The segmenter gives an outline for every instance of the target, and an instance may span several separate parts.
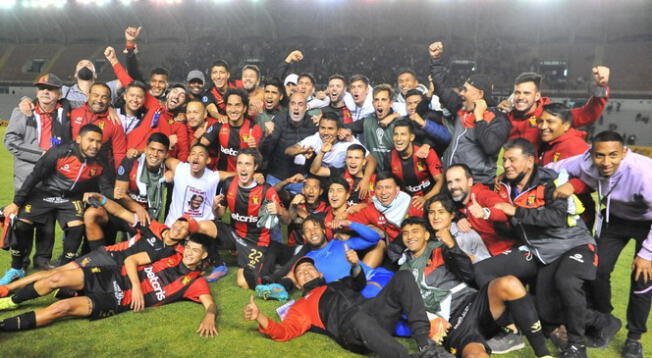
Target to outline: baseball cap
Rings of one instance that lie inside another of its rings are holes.
[[[291,270],[292,274],[295,274],[295,271],[298,266],[303,263],[308,262],[312,264],[313,265],[315,265],[315,262],[313,258],[307,256],[303,256],[295,262]]]
[[[493,106],[494,104],[493,97],[492,99],[493,84],[488,76],[479,73],[477,74],[473,74],[465,81],[470,84],[476,88],[483,91],[484,93],[483,99],[486,101],[488,106]]]
[[[182,220],[188,222],[188,230],[190,234],[192,234],[197,233],[199,229],[199,225],[197,221],[195,219],[188,215],[184,215],[180,217],[176,220]]]
[[[300,77],[296,74],[292,73],[286,77],[284,81],[284,85],[287,86],[289,82],[296,85],[298,81],[298,77]]]
[[[63,86],[63,82],[55,75],[52,73],[48,73],[38,78],[40,79],[33,83],[34,86],[41,86],[55,88],[60,88]]]
[[[205,83],[205,76],[203,72],[199,70],[195,69],[196,70],[191,70],[188,74],[186,81],[189,82],[195,79],[198,79],[202,81],[202,83]]]

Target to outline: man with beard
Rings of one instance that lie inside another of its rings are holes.
[[[399,184],[403,190],[412,196],[413,205],[418,208],[422,208],[426,201],[430,198],[439,193],[443,185],[443,175],[440,161],[436,153],[432,149],[428,150],[425,160],[416,155],[420,148],[414,144],[415,136],[412,125],[408,120],[401,119],[396,122],[394,129],[392,138],[394,147],[388,155],[387,162],[394,177],[398,180]]]
[[[595,241],[581,219],[577,218],[578,210],[568,205],[573,199],[553,198],[557,173],[550,169],[537,167],[534,145],[525,139],[517,138],[505,144],[503,161],[505,176],[499,187],[498,192],[505,202],[493,205],[509,217],[512,224],[529,251],[530,257],[507,255],[495,256],[491,265],[483,268],[490,271],[497,277],[512,273],[516,268],[522,271],[518,273],[527,279],[536,279],[537,294],[536,298],[537,308],[543,323],[551,326],[566,325],[568,340],[560,355],[565,358],[586,358],[585,327],[593,327],[595,337],[608,343],[620,328],[620,321],[609,314],[600,313],[587,308],[584,283],[595,279],[598,261],[596,255]]]
[[[125,156],[127,149],[127,138],[121,123],[117,123],[108,119],[108,110],[111,100],[111,92],[109,87],[103,83],[96,83],[91,86],[88,98],[88,102],[82,106],[71,111],[71,117],[72,135],[74,139],[78,136],[80,128],[87,124],[93,124],[99,127],[102,131],[103,136],[102,141],[102,146],[98,155],[106,163],[113,167],[117,168],[120,164]]]
[[[373,90],[370,85],[370,81],[366,76],[358,74],[351,77],[349,83],[350,84],[349,88],[350,96],[345,95],[344,100],[348,108],[351,112],[352,120],[357,121],[366,117],[374,113],[373,100],[372,96],[368,96]]]
[[[392,89],[387,85],[377,85],[373,91],[373,105],[375,110],[374,114],[364,118],[364,120],[356,121],[351,124],[344,126],[349,130],[349,134],[357,135],[362,133],[365,144],[376,161],[378,171],[388,170],[390,164],[386,162],[387,155],[393,147],[392,138],[395,120],[399,116],[391,110]]]
[[[189,72],[186,79],[186,87],[188,90],[187,96],[189,100],[201,100],[203,92],[204,94],[205,77],[203,72],[197,69],[194,69]]]
[[[429,45],[429,51],[431,58],[431,74],[435,87],[435,92],[444,106],[452,113],[456,113],[455,127],[452,137],[453,145],[449,146],[444,156],[444,168],[456,163],[466,163],[471,170],[474,181],[480,183],[490,183],[495,176],[497,168],[496,164],[501,147],[508,137],[511,129],[510,122],[502,111],[494,107],[494,102],[492,96],[493,85],[487,76],[480,74],[473,74],[465,82],[459,94],[450,87],[446,80],[446,70],[442,63],[441,56],[445,46],[440,42],[435,42]]]
[[[571,177],[579,178],[598,194],[598,201],[606,207],[596,214],[595,234],[598,239],[599,262],[596,281],[592,285],[593,301],[596,309],[607,314],[613,311],[611,296],[611,275],[618,257],[631,238],[636,241],[634,258],[631,266],[630,291],[627,313],[627,338],[622,354],[623,358],[643,358],[643,349],[639,339],[646,331],[646,323],[650,312],[652,267],[652,198],[650,186],[652,182],[652,164],[650,158],[633,152],[625,146],[623,138],[616,132],[604,131],[596,135],[592,141],[592,148],[583,154],[553,163],[548,166],[555,170],[566,170]],[[603,340],[597,345],[605,347],[609,340]]]
[[[6,284],[17,278],[24,276],[23,265],[23,258],[26,254],[24,245],[32,240],[34,223],[42,224],[55,214],[66,236],[63,245],[63,251],[58,263],[64,264],[73,260],[81,243],[84,229],[83,218],[82,194],[87,191],[97,191],[98,187],[105,190],[111,186],[106,174],[106,166],[97,161],[102,139],[102,130],[93,124],[88,124],[81,128],[76,141],[68,144],[52,147],[37,162],[34,168],[21,187],[14,195],[13,202],[4,208],[4,217],[16,216],[13,230],[16,239],[12,246],[12,258],[11,267],[0,281],[0,284]]]
[[[305,257],[297,261],[292,271],[296,279],[296,286],[304,291],[304,296],[292,305],[283,321],[278,323],[264,315],[255,304],[252,295],[249,304],[244,307],[244,320],[257,321],[259,331],[277,341],[287,341],[300,336],[309,330],[325,333],[344,348],[356,353],[366,353],[373,352],[383,357],[409,357],[408,350],[392,337],[396,324],[404,313],[407,317],[412,335],[418,346],[418,357],[439,357],[442,349],[428,340],[429,324],[419,289],[410,273],[406,271],[397,273],[376,297],[366,300],[359,292],[366,287],[367,281],[358,262],[357,256],[350,254],[349,259],[351,270],[350,275],[340,280],[326,284],[322,273],[318,271],[312,258]]]
[[[62,81],[55,75],[50,73],[40,77],[34,84],[36,88],[36,98],[32,105],[34,109],[26,116],[19,108],[13,109],[4,137],[4,145],[13,156],[13,175],[14,192],[18,192],[28,175],[33,171],[35,164],[47,150],[54,146],[71,141],[70,112],[70,104],[65,100],[60,100]],[[50,261],[55,238],[54,227],[54,221],[50,220],[43,225],[38,225],[36,229],[36,253],[34,257],[34,267],[42,269],[51,267]],[[31,240],[25,249],[28,255],[32,248]]]
[[[283,264],[292,256],[292,247],[271,240],[271,230],[279,220],[286,225],[290,223],[290,215],[282,205],[275,189],[267,183],[259,184],[254,180],[254,175],[262,160],[260,155],[254,148],[245,148],[240,151],[236,158],[236,177],[224,181],[221,186],[220,194],[215,197],[213,207],[217,219],[207,235],[219,238],[218,249],[238,250],[238,269],[236,280],[239,287],[253,289],[262,282],[262,277],[270,272],[276,263]],[[230,225],[222,224],[221,219],[228,207],[230,214]],[[271,223],[267,222],[260,222],[261,216],[272,217]]]
[[[499,107],[505,110],[512,126],[509,139],[522,137],[533,143],[538,152],[539,145],[537,123],[543,112],[543,106],[551,103],[550,98],[540,96],[541,75],[531,72],[525,72],[516,77],[514,84],[513,98],[511,102],[507,100],[502,102]],[[590,124],[598,120],[602,114],[606,105],[609,94],[609,89],[608,85],[610,68],[602,66],[597,66],[592,69],[595,84],[592,95],[583,107],[571,109],[571,126],[577,128]]]
[[[248,148],[257,148],[262,138],[262,130],[251,119],[247,118],[247,114],[249,106],[248,98],[245,92],[239,89],[229,89],[223,96],[226,102],[227,123],[218,123],[208,128],[206,132],[199,142],[203,145],[209,148],[215,148],[219,153],[219,160],[217,164],[217,170],[228,171],[235,171],[235,159],[240,149]]]
[[[322,113],[325,114],[330,112],[335,113],[338,117],[341,124],[349,124],[353,122],[353,120],[351,112],[346,105],[344,100],[347,84],[345,79],[342,75],[336,74],[330,76],[328,80],[327,90],[327,94],[330,101],[328,105],[322,109]]]
[[[151,220],[158,220],[163,209],[163,191],[164,183],[163,179],[165,170],[164,160],[167,156],[169,145],[169,140],[163,133],[155,133],[150,136],[145,152],[136,158],[124,158],[117,171],[117,177],[115,183],[114,198],[128,210],[136,215],[138,221],[144,225],[149,224]],[[127,222],[109,213],[103,208],[88,207],[84,213],[84,221],[86,237],[91,251],[98,247],[114,243],[116,231],[124,231],[131,235],[135,233],[134,228]]]
[[[221,122],[229,121],[226,115],[226,102],[224,96],[228,89],[229,89],[235,86],[229,82],[230,77],[229,64],[224,60],[216,60],[211,66],[210,70],[211,86],[207,91],[202,98],[202,102],[206,105],[209,115]]]
[[[266,180],[270,185],[274,185],[281,181],[291,177],[298,173],[305,175],[307,171],[305,167],[294,163],[293,158],[285,154],[286,149],[307,137],[314,134],[318,128],[313,121],[307,114],[307,106],[305,96],[300,93],[296,93],[290,96],[289,107],[287,111],[280,112],[274,119],[274,128],[271,134],[264,138],[260,146],[260,150],[264,157],[269,158],[268,174]],[[302,184],[298,183],[286,186],[287,190],[295,194],[300,193]]]
[[[263,110],[256,114],[255,122],[259,127],[265,131],[264,135],[267,136],[274,130],[273,118],[284,108],[282,104],[285,98],[285,89],[281,82],[277,78],[273,78],[266,81],[263,87]]]
[[[349,184],[349,193],[348,205],[353,205],[364,201],[368,201],[369,197],[374,195],[373,189],[375,182],[375,168],[375,160],[372,155],[368,154],[366,148],[360,144],[351,144],[346,151],[345,164],[343,168],[328,167],[321,165],[321,156],[317,155],[310,168],[310,173],[322,178],[344,178]],[[371,177],[366,177],[364,173],[371,173]]]
[[[479,233],[491,255],[496,256],[512,249],[518,243],[514,239],[505,235],[506,224],[501,225],[505,229],[498,233],[497,227],[508,221],[508,217],[500,210],[494,208],[495,203],[505,202],[498,194],[480,183],[475,183],[470,173],[470,169],[464,164],[454,164],[447,169],[445,173],[446,185],[452,199],[460,206],[459,211],[465,216],[456,223],[459,230],[465,232],[472,229]],[[495,277],[485,278],[482,271],[478,271],[475,276],[479,287]],[[517,250],[513,250],[512,254],[519,254]]]
[[[175,85],[167,93],[165,102],[162,105],[151,93],[147,93],[144,106],[147,110],[146,114],[140,125],[131,131],[127,137],[127,146],[131,158],[143,152],[150,134],[157,132],[161,132],[167,136],[170,140],[171,149],[169,155],[176,158],[183,160],[187,159],[189,146],[188,142],[187,131],[184,125],[174,120],[177,114],[182,110],[186,97],[186,91],[184,87],[180,85]],[[115,51],[112,47],[107,47],[104,53],[106,58],[113,68],[117,78],[124,86],[128,86],[133,80],[118,61],[116,56]]]
[[[241,78],[242,85],[248,96],[249,100],[249,106],[247,114],[250,118],[255,118],[257,114],[263,110],[264,89],[260,87],[260,70],[258,66],[251,64],[245,65],[242,69]]]

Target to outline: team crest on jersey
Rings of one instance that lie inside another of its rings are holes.
[[[98,124],[98,127],[103,130],[105,125],[104,121],[100,121]]]
[[[169,125],[172,125],[174,123],[174,119],[169,119],[168,122]]]
[[[190,281],[190,278],[188,276],[184,276],[184,277],[181,282],[183,285],[187,285]]]
[[[95,176],[97,172],[97,169],[95,168],[91,168],[90,171],[90,176]]]
[[[168,259],[166,263],[168,266],[169,267],[174,267],[174,260],[170,259]]]
[[[30,206],[29,204],[25,206],[24,209],[26,213],[30,213],[31,211],[31,207],[32,209],[31,204]]]
[[[258,196],[253,196],[252,198],[252,202],[255,206],[256,205],[259,203],[260,199]]]
[[[537,118],[535,116],[531,116],[529,119],[529,123],[530,127],[537,127]]]
[[[527,205],[529,206],[533,206],[535,204],[536,200],[536,196],[532,195],[534,196],[529,196],[527,199]]]
[[[555,152],[553,156],[553,162],[557,162],[559,160],[560,156],[560,152]]]
[[[417,160],[417,168],[419,171],[423,171],[425,168],[423,161],[419,160],[418,162]]]
[[[91,270],[92,273],[97,273],[101,272],[101,268],[99,267],[93,267]]]
[[[226,126],[222,126],[220,130],[220,133],[224,133],[228,132],[228,128]]]
[[[81,261],[81,265],[79,266],[86,267],[91,261],[91,259],[87,257],[85,258]]]

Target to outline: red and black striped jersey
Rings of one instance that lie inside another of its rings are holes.
[[[182,261],[184,253],[180,252],[172,256],[157,261],[151,264],[140,266],[138,268],[138,274],[140,282],[140,286],[144,296],[145,306],[148,307],[159,306],[183,299],[191,300],[196,302],[200,302],[200,296],[205,295],[210,295],[210,290],[207,283],[198,270],[191,270],[184,265]],[[120,305],[124,307],[131,305],[131,283],[127,275],[126,268],[122,265],[121,276],[121,283],[123,286],[123,297]]]
[[[330,178],[332,179],[341,177],[345,179],[349,185],[349,198],[347,202],[348,205],[353,205],[362,202],[369,202],[370,198],[374,196],[374,189],[376,177],[376,174],[372,174],[369,184],[367,195],[365,200],[359,200],[359,190],[356,189],[358,185],[362,178],[351,175],[345,167],[341,168],[330,168]]]
[[[266,183],[262,185],[256,185],[251,188],[244,188],[239,186],[237,178],[229,178],[223,182],[221,191],[225,193],[222,205],[229,208],[231,215],[231,225],[238,237],[240,237],[259,246],[268,246],[270,241],[270,229],[262,228],[257,227],[260,209],[265,199],[275,202],[279,205],[282,206],[277,193],[273,187]]]
[[[128,182],[128,190],[127,195],[146,209],[148,208],[148,200],[146,192],[142,192],[139,188],[139,171],[149,169],[140,167],[146,166],[144,155],[146,154],[141,154],[141,156],[134,158],[125,157],[118,168],[117,173],[116,180]],[[165,168],[162,163],[156,174],[150,174],[160,178],[163,176]],[[144,190],[146,191],[146,187],[144,183],[140,183]]]
[[[389,163],[392,173],[399,182],[400,187],[409,194],[423,196],[430,191],[435,184],[435,177],[442,173],[442,167],[439,158],[434,150],[430,149],[428,155],[425,159],[417,157],[415,153],[419,150],[419,146],[413,145],[413,155],[406,159],[402,159],[396,149],[392,149],[388,156],[387,163]]]
[[[254,137],[257,144],[261,143],[262,133],[261,128],[249,119],[245,119],[243,123],[240,127],[236,127],[232,126],[228,123],[223,124],[219,123],[209,127],[204,137],[210,142],[209,148],[217,148],[219,154],[219,158],[217,166],[217,170],[224,171],[235,171],[236,157],[240,149],[249,148],[248,140],[250,135]]]
[[[23,206],[33,189],[39,189],[47,195],[65,197],[81,197],[84,192],[106,190],[113,187],[105,166],[93,158],[82,156],[78,143],[74,142],[67,144],[54,146],[47,151],[37,162],[33,170],[24,181],[22,187],[15,193],[13,202],[19,206]]]
[[[109,255],[117,262],[121,264],[129,256],[143,252],[146,252],[152,262],[171,256],[180,250],[182,246],[177,244],[170,246],[164,244],[163,233],[169,229],[167,226],[152,219],[150,226],[146,227],[140,225],[136,226],[137,234],[130,239],[104,248]]]

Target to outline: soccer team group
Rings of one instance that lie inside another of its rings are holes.
[[[85,59],[76,64],[73,86],[67,86],[54,74],[46,74],[35,81],[36,97],[22,99],[10,118],[3,143],[13,156],[14,195],[12,203],[4,203],[2,247],[11,253],[11,266],[0,280],[0,310],[13,309],[30,300],[53,293],[58,300],[50,306],[0,320],[0,331],[19,331],[44,326],[69,315],[97,319],[186,299],[201,303],[206,311],[197,331],[202,336],[216,336],[218,309],[207,286],[229,272],[222,257],[237,256],[236,284],[264,299],[286,301],[294,288],[303,291],[303,297],[278,309],[280,321],[262,314],[253,298],[243,307],[244,320],[255,321],[261,334],[283,342],[311,331],[326,334],[347,350],[390,357],[481,357],[522,348],[526,339],[537,357],[552,357],[545,340],[552,340],[564,358],[587,357],[587,347],[606,348],[623,324],[612,314],[611,275],[618,256],[630,238],[636,241],[627,314],[627,339],[621,353],[624,358],[642,357],[641,336],[645,333],[652,295],[652,159],[630,152],[619,133],[604,131],[587,140],[587,134],[576,128],[598,121],[609,98],[609,69],[600,65],[592,69],[594,81],[587,104],[573,109],[540,95],[541,76],[530,72],[517,75],[511,97],[495,103],[489,77],[474,73],[457,89],[448,80],[441,41],[429,44],[429,85],[420,84],[412,69],[399,72],[395,89],[383,83],[372,87],[365,75],[330,75],[325,91],[316,91],[314,78],[309,73],[295,74],[304,54],[294,50],[265,76],[256,65],[245,65],[238,80],[225,60],[214,61],[207,76],[200,70],[190,71],[184,84],[169,84],[167,70],[156,67],[145,80],[139,69],[137,40],[141,28],[125,29],[124,68],[110,46],[104,53],[117,79],[106,83],[97,82],[93,63]],[[62,255],[51,263],[57,220],[63,232]],[[411,355],[396,337],[413,337],[418,349]],[[25,274],[33,251],[34,274]]]

